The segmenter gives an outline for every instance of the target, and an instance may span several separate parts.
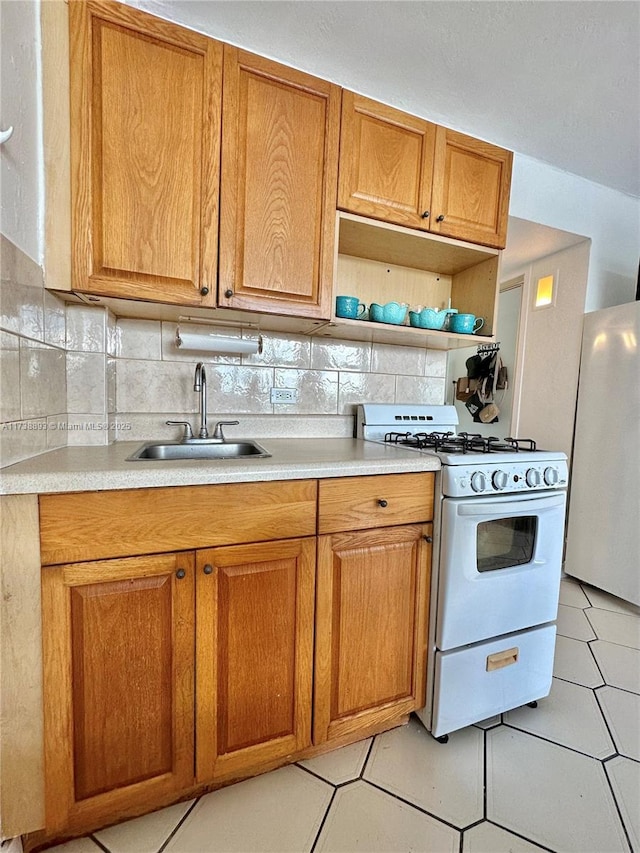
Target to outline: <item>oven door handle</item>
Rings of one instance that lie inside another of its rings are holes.
[[[531,512],[552,510],[557,508],[564,507],[566,499],[564,491],[543,498],[523,497],[494,503],[491,498],[482,499],[471,504],[460,503],[457,508],[458,515],[464,516],[503,517],[507,515],[522,514],[530,514]]]

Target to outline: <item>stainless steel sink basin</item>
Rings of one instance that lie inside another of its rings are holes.
[[[265,449],[255,442],[250,440],[240,440],[211,443],[152,442],[143,444],[132,455],[128,457],[128,461],[148,460],[188,460],[192,459],[207,460],[235,459],[240,458],[262,458],[272,456]]]

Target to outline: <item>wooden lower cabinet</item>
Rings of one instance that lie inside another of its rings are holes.
[[[46,827],[28,839],[27,849],[90,831],[297,759],[313,755],[397,725],[424,702],[431,524],[415,522],[431,515],[432,474],[352,478],[324,483],[320,496],[318,522],[322,535],[294,535],[289,538],[45,565],[42,570]],[[41,516],[43,555],[47,552],[47,502]],[[364,529],[336,531],[331,525],[354,526],[357,518]],[[282,534],[294,530],[287,512]],[[407,488],[421,498],[407,504]]]
[[[196,712],[197,751],[197,782],[206,782],[227,776],[247,775],[262,765],[298,752],[311,745],[311,724],[315,572],[315,537],[219,548],[197,552],[197,689]]]
[[[177,553],[46,567],[42,573],[46,803],[46,827],[48,832],[94,827],[131,812],[132,803],[139,812],[175,798],[193,783],[194,734],[193,730],[194,552]]]
[[[330,534],[319,537],[316,616],[314,743],[340,738],[370,726],[393,720],[423,705],[426,669],[426,630],[428,607],[432,524],[418,524]]]

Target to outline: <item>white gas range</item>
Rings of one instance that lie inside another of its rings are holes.
[[[568,471],[565,453],[538,450],[532,440],[490,439],[457,431],[458,417],[454,406],[387,404],[365,404],[357,407],[356,434],[361,439],[391,443],[438,456],[443,466],[436,479],[436,502],[426,706],[417,715],[436,738],[446,741],[450,732],[548,695],[551,686],[563,544]]]

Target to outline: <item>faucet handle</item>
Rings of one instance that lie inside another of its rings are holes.
[[[187,441],[193,439],[193,435],[192,428],[190,423],[185,421],[177,421],[170,420],[166,421],[166,425],[179,425],[184,427],[184,433],[181,441]]]
[[[222,421],[216,422],[213,435],[213,439],[219,439],[224,441],[224,435],[222,429],[223,426],[234,425],[238,425],[240,421],[236,420],[231,421]]]

